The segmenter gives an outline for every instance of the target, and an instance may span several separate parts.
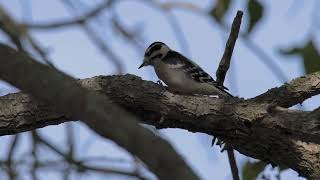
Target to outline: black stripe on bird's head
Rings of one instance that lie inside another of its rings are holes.
[[[170,50],[170,49],[165,43],[161,42],[153,42],[153,43],[149,45],[149,46],[146,50],[144,56],[144,60],[142,64],[139,68],[143,67],[144,66],[153,65],[155,61],[160,60],[167,55],[167,54]]]

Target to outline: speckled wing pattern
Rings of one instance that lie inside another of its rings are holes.
[[[171,65],[172,68],[180,69],[190,76],[190,78],[200,83],[209,83],[214,85],[218,88],[225,92],[226,87],[217,86],[216,81],[207,73],[199,66],[185,57],[179,53],[175,51],[170,51],[162,60]]]

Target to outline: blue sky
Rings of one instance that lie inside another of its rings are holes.
[[[108,19],[112,13],[117,13],[125,26],[131,29],[139,29],[145,40],[144,48],[154,41],[162,41],[166,43],[172,48],[181,52],[201,66],[210,74],[214,76],[216,68],[222,55],[225,43],[229,32],[223,30],[208,17],[183,10],[172,11],[178,20],[186,37],[189,49],[183,48],[179,42],[163,13],[136,1],[125,1],[118,4],[114,11],[105,13],[98,18],[106,19],[106,23],[98,29],[102,39],[106,40],[119,57],[123,59],[126,72],[140,76],[144,79],[154,81],[158,80],[152,68],[136,69],[141,63],[144,49],[138,50],[128,43],[109,27]],[[262,1],[266,10],[264,17],[251,34],[251,39],[266,52],[285,74],[288,80],[303,75],[302,62],[299,57],[286,57],[279,55],[278,49],[298,45],[302,46],[313,30],[311,18],[314,9],[312,1],[299,2],[291,0],[283,0],[278,2]],[[115,73],[114,65],[109,62],[91,42],[80,28],[69,28],[51,31],[33,31],[32,33],[43,46],[49,49],[51,60],[59,69],[77,78],[84,78],[99,75],[107,75]],[[188,132],[184,130],[175,129],[159,130],[164,138],[168,139],[187,161],[203,179],[231,179],[226,153],[220,153],[218,146],[211,148],[211,137],[204,134]],[[227,75],[226,85],[233,94],[247,98],[260,94],[273,87],[283,84],[265,64],[248,48],[243,40],[239,39],[234,50],[232,66]],[[45,22],[72,17],[59,1],[39,0],[25,0],[25,5],[30,4],[32,13],[24,12],[19,0],[2,1],[0,3],[10,11],[19,20],[27,20],[35,22]],[[109,141],[102,140],[84,126],[78,122],[75,125],[79,148],[87,147],[87,143],[91,144],[85,154],[78,152],[79,156],[94,155],[101,155],[114,156],[128,159],[126,152]],[[63,148],[64,136],[64,125],[42,128],[40,132],[54,142]],[[245,9],[245,0],[240,0],[234,2],[225,21],[230,25],[235,14],[238,9]],[[208,0],[190,1],[203,9],[209,9],[214,2]],[[317,106],[320,98],[316,97],[303,104],[305,109],[312,109]],[[294,171],[286,171],[280,176],[284,179],[300,179]],[[1,137],[0,146],[4,147],[7,143],[10,136]],[[244,163],[247,158],[237,153],[238,165]],[[243,19],[242,31],[246,29],[247,23],[247,14],[245,13]],[[42,176],[51,179],[57,178],[54,173],[48,173]],[[24,137],[22,145],[28,146],[28,137]],[[82,1],[92,6],[93,2],[102,2],[100,1]],[[51,157],[55,155],[44,150],[43,153]],[[3,89],[9,88],[6,84],[0,84]],[[0,148],[0,156],[4,155],[4,150]],[[100,177],[88,175],[93,179],[99,179]],[[1,33],[1,39],[5,42],[5,37]]]

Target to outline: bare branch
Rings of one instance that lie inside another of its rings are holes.
[[[227,148],[228,157],[231,170],[233,178],[233,180],[240,180],[239,173],[239,172],[236,161],[233,148],[229,146]]]
[[[8,14],[6,10],[0,5],[0,29],[7,34],[11,41],[16,45],[19,50],[24,50],[21,40],[21,35],[25,33],[25,29],[24,29],[16,24],[15,21],[13,21],[12,17]]]
[[[43,61],[47,63],[50,66],[54,68],[54,66],[49,59],[48,60],[47,54],[43,49],[28,32],[26,28],[18,23],[12,18],[11,18],[10,14],[5,11],[5,9],[0,6],[0,29],[2,29],[8,36],[18,48],[19,50],[24,51],[28,51],[23,47],[22,42],[22,38],[23,38],[27,39],[31,46],[35,51],[35,52],[39,54]]]
[[[236,41],[238,37],[239,32],[242,18],[243,13],[242,11],[238,11],[236,16],[233,21],[231,31],[222,57],[220,61],[218,69],[217,68],[216,74],[217,80],[216,78],[217,83],[219,86],[223,86],[226,74],[229,68],[233,51]]]
[[[85,171],[93,171],[101,173],[109,174],[112,173],[121,175],[130,176],[136,177],[140,179],[144,179],[141,175],[134,172],[128,172],[121,170],[114,169],[108,168],[104,168],[96,167],[91,165],[87,165],[82,161],[78,161],[68,154],[66,154],[60,150],[54,145],[46,140],[45,140],[40,136],[37,133],[36,137],[39,142],[47,147],[51,150],[53,151],[64,158],[67,162],[77,167],[78,169],[76,170],[84,172]]]
[[[281,82],[285,82],[289,80],[288,79],[286,75],[278,65],[274,63],[274,60],[260,47],[255,43],[253,41],[248,35],[241,33],[239,34],[241,39],[245,41],[244,45],[254,54],[268,67],[271,71],[275,73],[275,75],[279,78]],[[183,9],[206,17],[209,15],[208,14],[205,10],[205,9],[199,7],[191,3],[177,2],[171,2],[161,3],[155,0],[151,1],[143,1],[145,2],[149,2],[153,7],[160,8],[164,8],[169,10],[176,9]],[[229,31],[229,26],[225,24],[221,24],[221,28],[226,31]]]
[[[31,166],[30,173],[32,177],[33,180],[37,180],[39,179],[38,176],[37,172],[39,165],[38,148],[39,142],[37,138],[37,134],[36,130],[34,130],[30,132],[31,137],[32,141],[32,143],[31,156],[33,157],[32,161],[33,161]]]
[[[257,44],[250,38],[246,35],[241,33],[240,36],[240,38],[242,38],[244,42],[243,44],[254,54],[255,54],[262,63],[266,65],[267,69],[268,67],[270,71],[274,73],[280,82],[285,82],[289,80],[284,70],[280,69],[282,68],[276,64],[274,59],[269,55],[265,51],[264,49]]]
[[[21,25],[25,27],[38,30],[47,30],[59,28],[63,28],[82,24],[88,21],[97,16],[112,4],[112,1],[110,0],[108,1],[104,1],[88,12],[83,15],[70,20],[63,20],[55,22],[39,23],[25,23]]]
[[[92,78],[84,79],[79,81],[82,85],[92,90],[101,92],[115,100],[114,101],[130,109],[130,111],[138,110],[140,111],[134,113],[139,115],[139,112],[147,114],[146,106],[155,111],[159,106],[154,101],[168,104],[171,94],[170,94],[152,82],[143,81],[139,78],[133,75],[126,75],[124,76],[99,76]],[[36,100],[23,93],[16,93],[0,97],[0,112],[3,112],[2,116],[7,118],[0,120],[0,135],[13,134],[52,124],[62,123],[66,121],[70,121],[70,117],[56,113],[50,108],[48,104],[36,102]],[[228,105],[229,106],[241,104],[251,108],[259,109],[263,107],[267,111],[272,112],[275,119],[280,119],[270,124],[263,124],[264,128],[275,126],[279,128],[285,129],[293,135],[299,137],[299,133],[303,133],[305,136],[300,138],[305,141],[311,141],[318,142],[316,134],[319,133],[317,129],[311,129],[315,127],[307,125],[313,121],[311,119],[299,120],[299,123],[294,123],[297,119],[301,118],[301,116],[310,114],[309,112],[288,110],[283,108],[275,107],[272,110],[272,104],[264,104],[261,102],[257,103],[251,99],[244,101],[234,102]],[[184,102],[176,102],[182,106],[183,104],[187,102],[193,105],[195,101],[202,101],[201,105],[207,103],[213,105],[212,109],[221,106],[222,101],[214,98],[196,97],[192,97],[175,95],[175,100],[180,99],[184,99]],[[285,86],[290,86],[291,83],[295,84],[296,88],[308,86],[310,85],[310,79],[316,81],[320,81],[320,73],[314,73],[300,79],[299,84],[294,80]],[[315,93],[320,94],[320,86],[315,83],[312,87],[315,91],[311,92],[307,89],[305,91],[300,91],[300,93]],[[25,104],[17,109],[9,109],[7,108],[13,105],[18,105],[23,102]],[[130,104],[128,99],[119,98],[123,96],[127,96],[131,94],[130,98],[134,98]],[[158,110],[168,112],[164,109],[171,108],[167,105],[169,107],[160,106],[162,107]],[[14,115],[19,115],[20,119],[13,119]],[[144,110],[139,110],[139,106],[144,107]],[[288,115],[288,118],[282,119],[286,114]],[[268,96],[267,93],[259,96]],[[229,117],[226,115],[221,115],[225,118]],[[122,89],[119,87],[126,87],[126,89]],[[282,89],[278,88],[280,94]],[[198,111],[194,114],[200,115]],[[161,99],[156,100],[155,96]],[[190,111],[195,111],[195,109],[190,109]],[[217,111],[223,113],[218,108]],[[248,120],[253,118],[251,115]],[[35,111],[35,115],[31,113]],[[293,119],[289,119],[290,115]],[[15,126],[15,124],[19,124],[19,126]],[[270,96],[274,97],[272,93]],[[190,118],[192,116],[186,116]]]
[[[184,32],[182,27],[181,27],[177,18],[174,14],[168,11],[165,14],[165,16],[173,31],[178,41],[181,48],[187,56],[191,56],[191,52],[188,44],[187,39]]]
[[[33,49],[38,53],[44,62],[50,66],[50,67],[55,68],[54,64],[49,60],[47,52],[44,50],[43,49],[36,41],[31,35],[27,34],[26,33],[26,37],[28,40]]]
[[[314,73],[312,76],[308,75],[300,77],[294,80],[279,87],[273,88],[262,94],[254,98],[250,99],[250,101],[259,102],[273,103],[273,104],[284,107],[290,107],[299,103],[301,103],[307,99],[312,97],[312,96],[320,94],[320,73]]]
[[[14,157],[13,157],[16,151],[17,146],[19,141],[20,135],[15,135],[12,140],[10,146],[9,144],[8,156],[6,162],[5,162],[7,166],[7,173],[10,180],[15,180],[17,177],[16,167],[14,167],[14,162],[13,164]]]
[[[73,78],[50,68],[37,62],[24,53],[20,53],[5,45],[0,45],[1,66],[0,67],[0,77],[18,88],[22,89],[34,96],[41,101],[54,105],[54,109],[67,114],[75,119],[79,119],[100,135],[113,141],[141,159],[148,167],[153,172],[161,179],[198,179],[197,175],[191,170],[180,156],[175,151],[169,143],[157,136],[147,129],[142,127],[138,123],[138,118],[125,111],[117,105],[112,103],[107,97],[95,92],[89,91],[80,86]]]
[[[142,123],[150,124],[160,128],[182,128],[194,132],[200,132],[216,136],[243,154],[255,158],[278,165],[283,165],[291,168],[297,171],[302,175],[306,177],[320,177],[320,168],[320,161],[315,152],[319,150],[320,146],[312,143],[304,143],[309,142],[320,143],[320,132],[318,127],[320,115],[319,110],[311,113],[303,111],[295,111],[277,107],[273,107],[269,104],[257,103],[251,100],[235,102],[225,102],[220,99],[205,97],[201,97],[174,95],[152,82],[144,81],[137,77],[132,75],[125,75],[123,76],[100,76],[92,78],[80,80],[81,85],[89,89],[106,95],[112,99],[112,101],[124,107],[132,113],[140,117]],[[55,112],[50,105],[38,102],[24,93],[17,93],[0,97],[0,135],[13,134],[24,131],[46,126],[49,124],[57,124],[71,120],[63,115]],[[314,73],[302,78],[299,84],[295,82],[295,86],[305,87],[309,85],[311,77],[320,77],[320,73]],[[320,93],[320,86],[313,85],[313,87],[319,95]],[[163,121],[159,122],[162,116]]]
[[[90,26],[87,21],[84,21],[81,25],[81,27],[85,32],[87,35],[91,40],[95,46],[97,46],[102,54],[115,65],[117,72],[117,74],[121,74],[124,72],[124,68],[121,60],[114,52],[102,39],[95,30],[95,29]],[[75,13],[76,8],[74,7],[72,3],[67,0],[63,0],[64,4],[70,9],[71,13]]]

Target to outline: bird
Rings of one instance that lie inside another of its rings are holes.
[[[139,69],[146,66],[153,66],[156,73],[159,79],[163,81],[172,91],[180,94],[189,95],[214,95],[220,98],[227,98],[233,96],[228,92],[226,87],[218,85],[215,80],[198,65],[191,60],[176,51],[172,50],[169,46],[162,42],[152,42],[146,50],[144,56],[143,63],[139,67]]]

